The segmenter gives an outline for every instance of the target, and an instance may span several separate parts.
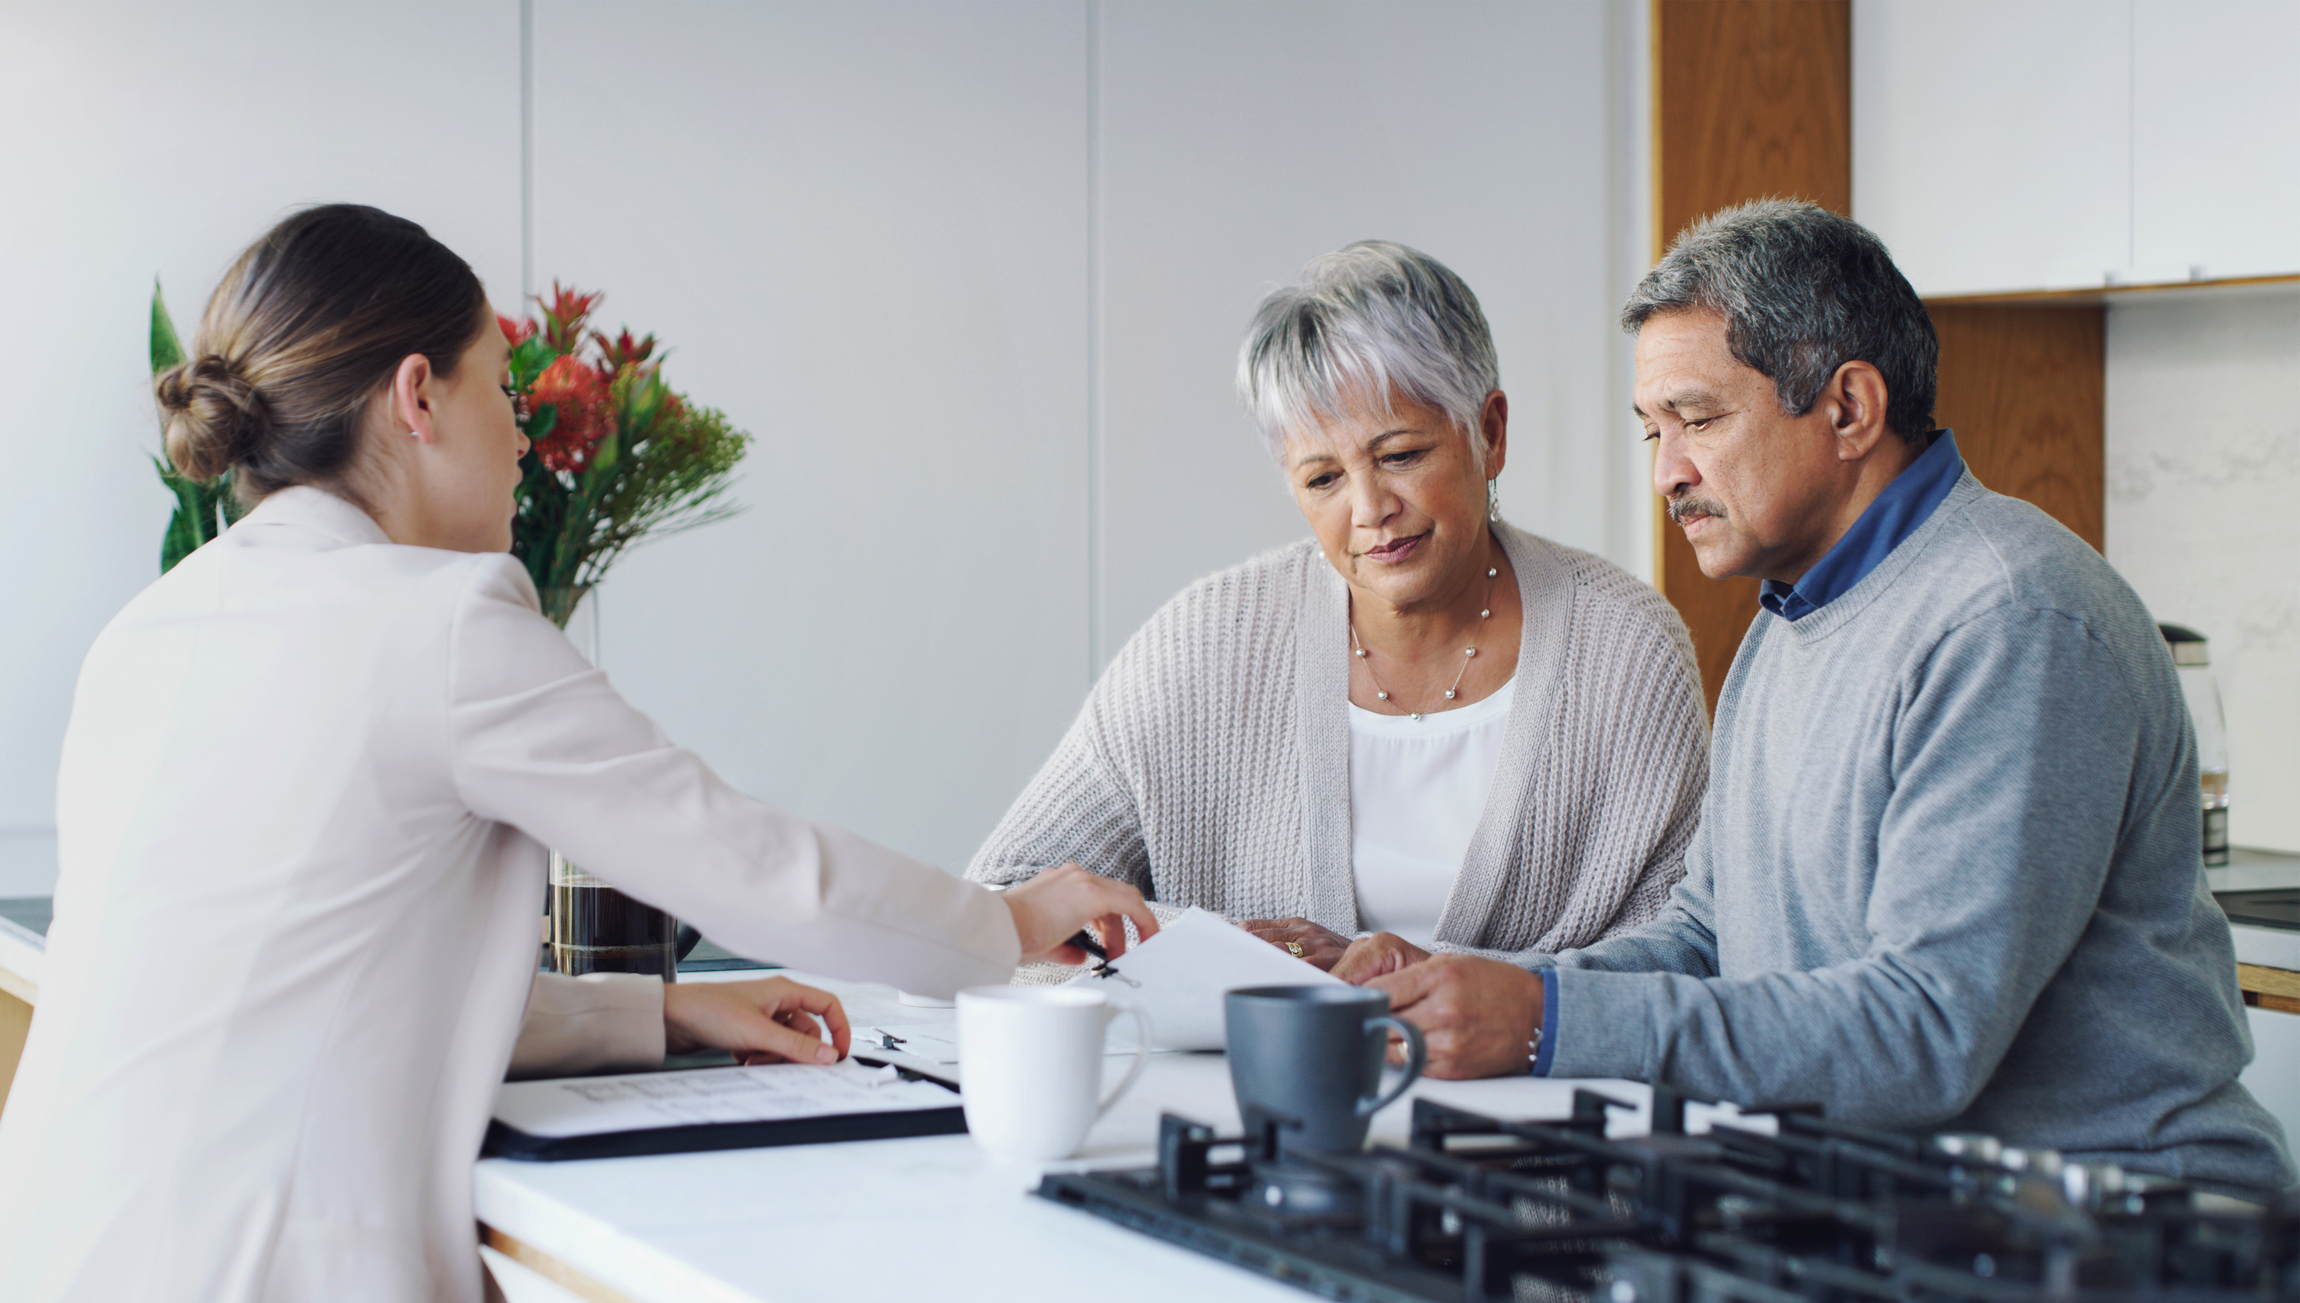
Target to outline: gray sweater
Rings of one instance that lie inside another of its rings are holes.
[[[1986,490],[1968,472],[1924,524],[1846,594],[1793,624],[1761,612],[1740,648],[1719,700],[1711,784],[1683,883],[1653,924],[1557,958],[1554,1076],[1654,1078],[1748,1105],[1820,1102],[1833,1118],[1885,1128],[1966,1130],[2207,1183],[2281,1188],[2294,1178],[2278,1125],[2235,1080],[2251,1055],[2228,927],[2202,875],[2197,751],[2174,671],[2148,611],[2101,557],[2034,507]]]
[[[1356,930],[1349,773],[1347,585],[1307,540],[1197,581],[1159,609],[1113,660],[1058,747],[969,865],[972,880],[1010,883],[1067,860],[1134,884],[1158,902],[1202,907],[1236,919],[1301,915],[1346,935]],[[1676,614],[1654,590],[1603,560],[1500,524],[1494,528],[1516,572],[1524,613],[1514,696],[1493,786],[1436,931],[1437,947],[1505,955],[1583,945],[1656,915],[1679,876],[1706,775],[1706,727],[1691,644]]]

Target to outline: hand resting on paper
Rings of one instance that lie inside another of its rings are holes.
[[[850,1043],[850,1024],[838,999],[830,993],[778,977],[738,982],[669,984],[663,988],[663,1011],[666,1051],[685,1054],[702,1049],[726,1049],[742,1064],[789,1062],[828,1064],[845,1057]],[[820,1032],[827,1023],[833,1040],[824,1045]]]
[[[1259,938],[1323,970],[1336,971],[1336,964],[1352,946],[1351,941],[1305,918],[1291,917],[1282,919],[1257,919],[1242,921],[1236,925]],[[1287,948],[1290,942],[1299,950]]]
[[[1392,933],[1383,932],[1356,939],[1330,968],[1333,975],[1353,984],[1363,985],[1375,977],[1394,972],[1430,959],[1430,953]]]
[[[1544,985],[1537,975],[1511,964],[1478,956],[1444,953],[1361,983],[1390,993],[1392,1013],[1422,1029],[1427,1047],[1425,1075],[1433,1078],[1460,1079],[1525,1074],[1529,1069],[1529,1048],[1542,1021]]]
[[[1157,934],[1159,925],[1135,887],[1090,873],[1073,862],[1047,870],[1000,893],[1013,914],[1023,962],[1053,962],[1074,965],[1085,964],[1091,956],[1067,941],[1083,927],[1091,928],[1107,954],[1114,959],[1126,952],[1125,919],[1132,919],[1142,940]]]

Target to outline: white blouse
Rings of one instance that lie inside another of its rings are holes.
[[[1018,956],[1010,911],[995,895],[837,829],[813,824],[743,797],[628,705],[540,613],[528,576],[512,558],[393,545],[371,518],[329,493],[302,487],[278,493],[136,597],[95,640],[79,677],[58,776],[59,877],[39,1008],[0,1128],[0,1299],[43,1300],[480,1300],[470,1171],[533,984],[548,844],[644,901],[691,920],[734,950],[930,993],[1007,978]],[[614,985],[560,980],[534,992],[565,1032],[588,1020],[631,1027]]]
[[[1488,799],[1506,731],[1514,689],[1514,677],[1492,695],[1457,709],[1425,715],[1418,721],[1350,706],[1350,780],[1353,864],[1360,929],[1391,932],[1419,946],[1429,946]]]

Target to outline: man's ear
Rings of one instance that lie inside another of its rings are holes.
[[[432,392],[435,380],[428,357],[419,352],[403,358],[394,374],[389,391],[389,418],[393,433],[425,443],[435,442],[437,434],[433,421]]]
[[[1822,391],[1819,401],[1827,410],[1839,460],[1849,462],[1864,459],[1889,432],[1886,422],[1888,394],[1884,378],[1874,365],[1863,361],[1850,361],[1841,365]]]

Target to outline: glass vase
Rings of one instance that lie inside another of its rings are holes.
[[[666,982],[676,981],[680,929],[675,917],[631,898],[554,851],[550,856],[548,916],[549,960],[554,971],[571,975],[593,972],[626,972],[656,975]],[[596,668],[600,663],[600,625],[596,590],[585,587],[544,589],[540,594],[545,614],[561,626],[575,646]]]

